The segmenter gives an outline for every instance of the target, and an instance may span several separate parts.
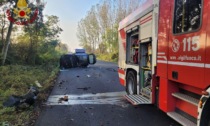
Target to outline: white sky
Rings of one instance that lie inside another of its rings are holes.
[[[78,40],[76,35],[77,31],[77,24],[81,19],[85,17],[86,13],[90,10],[91,6],[94,5],[98,4],[100,1],[101,0],[45,0],[47,3],[44,11],[44,15],[54,15],[59,17],[60,22],[60,26],[63,30],[62,34],[60,36],[61,42],[67,44],[69,48],[69,51],[74,51],[74,49],[78,48],[82,48],[80,47],[79,46],[79,40]]]

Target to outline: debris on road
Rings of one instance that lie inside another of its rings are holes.
[[[107,68],[106,70],[116,72],[118,71],[112,68]]]
[[[93,107],[89,107],[89,109],[93,109]]]
[[[58,83],[61,84],[62,84],[66,81],[63,80]]]
[[[68,96],[64,96],[64,97],[59,98],[58,103],[62,103],[62,101],[63,101],[67,102],[68,100]]]
[[[89,78],[92,76],[88,75],[86,76]]]
[[[92,74],[96,77],[100,77],[103,76],[99,73],[94,73]]]
[[[92,88],[90,87],[85,87],[83,88],[78,88],[76,89],[81,89],[85,91],[89,90],[90,89]]]
[[[58,87],[62,87],[60,86],[66,81],[63,80],[58,83]]]

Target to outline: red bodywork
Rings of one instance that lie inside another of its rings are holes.
[[[210,24],[210,20],[208,18],[209,4],[209,0],[203,0],[202,14],[201,25],[199,29],[195,31],[187,33],[179,34],[174,34],[173,31],[174,2],[174,1],[175,0],[160,0],[159,20],[158,43],[158,48],[157,57],[158,55],[157,64],[157,74],[160,78],[160,99],[159,101],[160,107],[164,112],[174,111],[175,107],[197,118],[197,107],[186,103],[182,101],[179,101],[170,95],[174,92],[178,92],[179,88],[196,94],[201,95],[201,91],[206,89],[210,83],[210,50],[210,44],[208,41],[210,38],[210,29],[207,24]],[[176,77],[172,76],[176,73]]]
[[[174,12],[174,6],[175,0],[160,0],[159,5],[158,27],[157,50],[157,59],[156,73],[153,77],[152,92],[153,93],[152,97],[155,97],[156,86],[159,86],[159,108],[165,112],[169,112],[173,111],[177,108],[183,111],[196,118],[198,117],[197,110],[197,106],[190,104],[187,102],[174,97],[172,94],[176,92],[192,93],[191,95],[202,96],[202,91],[207,89],[210,85],[210,27],[207,26],[210,24],[210,19],[208,14],[210,9],[210,0],[202,0],[201,15],[201,24],[199,28],[194,31],[181,33],[181,34],[173,34]],[[120,49],[121,53],[126,51],[126,32],[126,27],[128,27],[138,20],[140,28],[141,30],[141,25],[150,20],[154,21],[154,12],[152,16],[149,16],[142,20],[138,19],[132,19],[137,15],[148,8],[153,2],[152,0],[148,0],[143,7],[139,9],[124,19],[120,24],[119,30],[121,39],[120,44],[122,44],[123,49]],[[125,80],[126,76],[125,68],[119,66],[118,74],[124,75],[123,78],[119,78],[122,85],[126,86]],[[131,23],[126,26],[126,22]],[[154,77],[158,77],[157,81]],[[154,99],[152,99],[152,103],[154,103]]]

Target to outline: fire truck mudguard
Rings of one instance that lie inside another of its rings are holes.
[[[198,118],[198,122],[199,126],[210,126],[210,87],[206,90],[206,94],[201,97],[198,107],[198,114],[199,112]]]
[[[203,108],[203,110],[201,116],[200,126],[210,126],[210,99],[208,99],[205,104]]]

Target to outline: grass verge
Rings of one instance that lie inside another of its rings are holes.
[[[27,66],[15,65],[1,66],[0,69],[0,121],[0,125],[8,124],[10,126],[27,126],[34,125],[36,118],[38,117],[41,110],[41,106],[43,102],[45,102],[51,90],[59,72],[59,68],[55,65],[50,64],[52,65],[47,64],[49,65],[37,66]],[[23,95],[27,93],[28,89],[28,87],[33,86],[31,85],[35,86],[35,81],[38,81],[43,87],[39,89],[40,93],[38,94],[38,98],[36,101],[35,106],[33,106],[24,110],[16,111],[15,108],[7,108],[3,107],[2,103],[11,95]]]

